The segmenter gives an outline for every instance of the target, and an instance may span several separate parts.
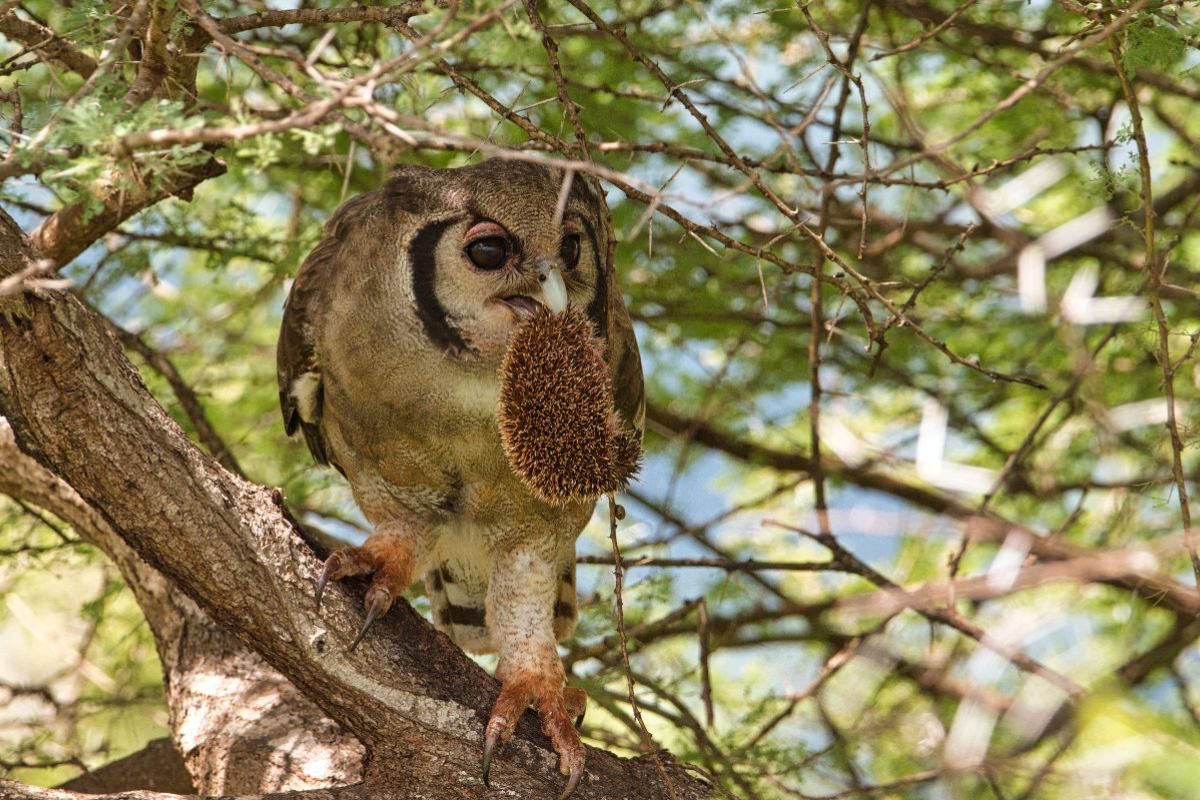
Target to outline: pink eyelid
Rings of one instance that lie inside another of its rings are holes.
[[[500,224],[485,221],[476,224],[467,230],[464,236],[464,241],[469,241],[477,239],[486,238],[497,236],[507,238],[507,232]]]

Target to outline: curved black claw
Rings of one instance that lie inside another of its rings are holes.
[[[329,579],[330,565],[328,559],[324,566],[320,577],[317,584],[315,595],[315,601],[316,609],[319,613],[323,595]]]
[[[355,639],[350,646],[348,650],[353,651],[362,640],[374,622],[390,605],[390,598],[385,594],[380,594],[375,596],[368,606],[367,611],[366,618],[362,627]]]
[[[498,730],[493,733],[489,733],[486,737],[483,751],[482,762],[482,779],[485,786],[490,788],[490,768],[493,755],[500,736]]]
[[[572,764],[567,783],[562,793],[558,800],[566,800],[573,792],[577,786],[583,774],[584,766],[582,759],[576,761]]]

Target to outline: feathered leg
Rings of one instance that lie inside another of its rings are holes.
[[[503,686],[486,726],[483,762],[484,782],[488,781],[492,757],[497,747],[511,737],[517,721],[526,708],[533,704],[541,720],[542,727],[560,758],[560,771],[569,776],[562,798],[574,791],[583,773],[585,753],[581,740],[573,725],[573,718],[580,715],[585,698],[580,690],[564,690],[564,669],[557,651],[554,626],[560,579],[552,559],[538,552],[520,551],[497,555],[487,595],[487,625],[500,654],[497,675]]]

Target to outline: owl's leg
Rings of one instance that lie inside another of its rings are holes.
[[[539,553],[519,551],[497,556],[487,594],[487,622],[490,634],[498,649],[499,661],[496,674],[502,686],[486,727],[483,760],[483,780],[487,785],[492,757],[497,747],[512,737],[517,720],[531,704],[541,719],[542,728],[560,757],[560,771],[569,777],[561,798],[567,797],[575,788],[583,774],[585,751],[572,720],[582,713],[586,698],[579,690],[564,689],[565,675],[557,649],[554,628],[555,603],[558,596],[558,576],[553,560]]]
[[[326,561],[316,589],[316,603],[318,611],[327,582],[352,576],[374,574],[365,598],[366,620],[349,649],[354,650],[375,620],[389,609],[394,600],[400,596],[412,582],[414,574],[414,553],[429,549],[420,547],[426,536],[425,527],[397,522],[389,522],[378,526],[373,534],[360,546],[343,548],[332,552]]]

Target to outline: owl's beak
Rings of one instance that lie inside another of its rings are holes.
[[[539,267],[538,280],[542,290],[542,303],[549,308],[551,312],[557,314],[565,311],[568,305],[568,296],[566,286],[560,269],[552,264],[544,264]]]

